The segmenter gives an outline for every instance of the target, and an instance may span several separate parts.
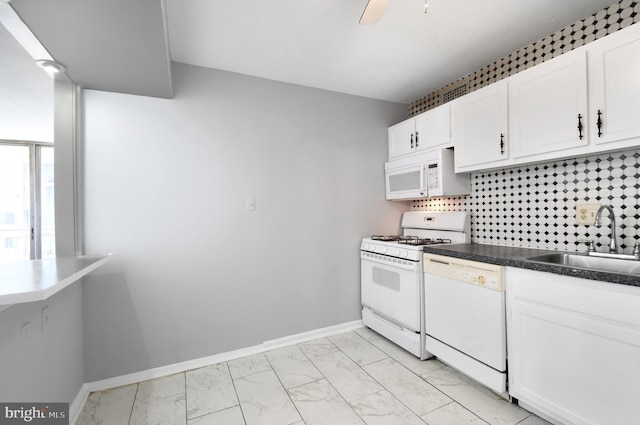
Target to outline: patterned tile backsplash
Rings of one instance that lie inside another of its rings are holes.
[[[640,2],[632,0],[621,0],[593,15],[581,20],[516,51],[511,54],[421,98],[416,100],[409,105],[409,115],[413,116],[512,75],[598,39],[631,25],[640,22]]]
[[[471,173],[471,194],[467,196],[413,201],[412,210],[447,211],[466,210],[471,212],[471,234],[473,243],[490,244],[572,251],[586,251],[586,240],[594,240],[598,251],[604,251],[608,248],[610,237],[610,218],[603,218],[601,227],[576,224],[576,205],[580,203],[598,203],[612,206],[615,213],[618,244],[624,253],[631,253],[633,246],[640,238],[640,148],[539,164],[526,165],[507,169]]]

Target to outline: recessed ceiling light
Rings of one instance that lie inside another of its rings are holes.
[[[65,70],[65,68],[59,64],[53,61],[49,60],[37,60],[36,63],[37,65],[46,71],[49,75],[53,75],[57,73],[61,72]]]

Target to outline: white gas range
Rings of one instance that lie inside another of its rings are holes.
[[[361,292],[363,324],[374,330],[423,360],[432,356],[424,347],[425,332],[424,325],[425,321],[423,271],[423,246],[436,244],[465,243],[470,242],[470,219],[467,211],[437,212],[411,211],[403,214],[402,221],[403,234],[399,236],[374,236],[362,239],[361,250]]]

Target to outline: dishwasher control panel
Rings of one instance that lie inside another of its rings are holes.
[[[456,279],[467,283],[475,284],[495,290],[500,290],[500,284],[499,277],[494,272],[472,268],[468,269],[466,268],[457,268]]]
[[[425,253],[423,263],[424,273],[440,276],[497,291],[504,291],[505,286],[504,281],[504,267],[497,265],[472,261],[450,257]]]

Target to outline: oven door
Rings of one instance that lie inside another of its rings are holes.
[[[420,295],[421,263],[396,258],[363,251],[361,251],[361,295],[362,305],[372,310],[383,317],[415,332],[420,332]]]

